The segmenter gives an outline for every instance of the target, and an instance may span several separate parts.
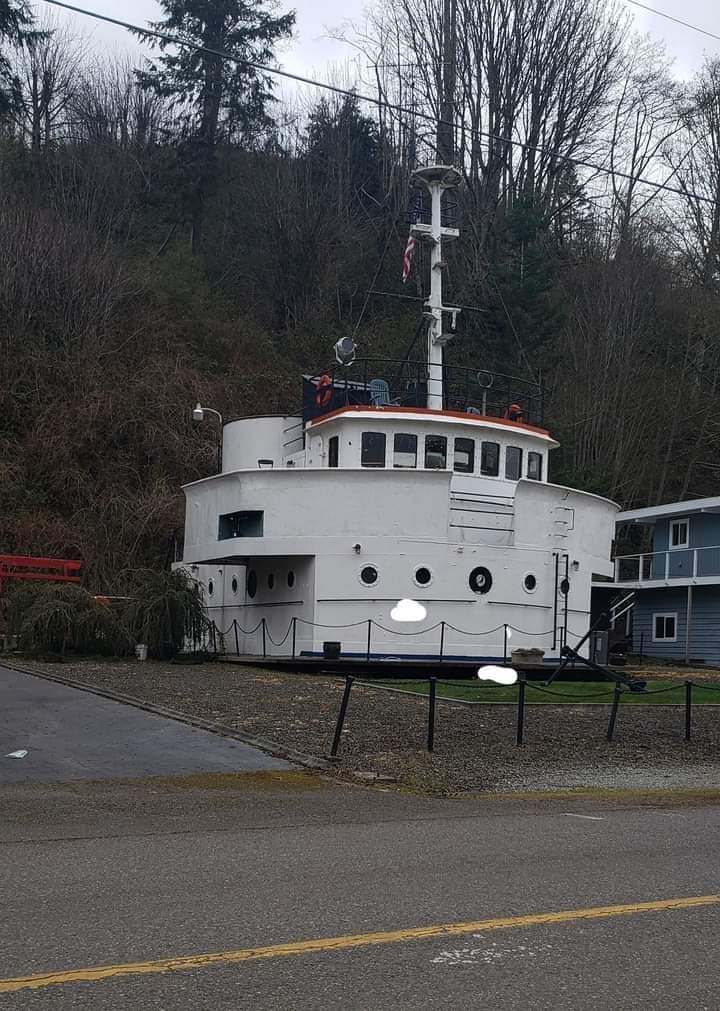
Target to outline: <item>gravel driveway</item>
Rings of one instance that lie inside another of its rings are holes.
[[[696,707],[693,711],[693,739],[685,742],[683,707],[620,706],[613,743],[605,741],[609,706],[527,706],[524,747],[515,747],[515,706],[471,706],[438,701],[434,754],[428,754],[425,749],[427,699],[354,685],[336,774],[379,773],[408,789],[446,795],[480,792],[554,789],[583,786],[631,788],[694,787],[720,790],[720,707]],[[80,660],[61,664],[8,658],[9,664],[119,692],[315,756],[328,754],[344,682],[338,678],[284,673],[219,662],[188,666],[153,662]]]

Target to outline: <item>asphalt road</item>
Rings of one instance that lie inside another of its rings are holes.
[[[720,1008],[720,898],[717,807],[635,808],[585,800],[437,800],[339,785],[286,765],[243,745],[131,707],[25,675],[0,669],[0,1008],[196,1011],[200,1009],[409,1009]],[[16,747],[29,749],[24,760],[3,757]]]
[[[289,765],[242,743],[105,698],[0,666],[0,783],[39,782],[170,775],[215,771],[229,772],[289,769]],[[25,758],[6,757],[15,751],[28,751]]]
[[[305,774],[273,775],[228,778],[211,787],[202,777],[122,783],[0,787],[0,896],[0,1007],[12,1009],[252,1009],[611,1008],[720,1008],[720,862],[718,858],[720,808],[614,809],[585,802],[496,803],[423,799],[323,783]],[[573,910],[588,910],[624,903],[630,908],[595,919],[574,913],[558,921],[460,927],[452,936],[397,937],[397,930]],[[77,980],[72,970],[135,963],[134,973],[91,981]],[[682,909],[637,910],[635,903],[713,895],[706,905]],[[11,992],[6,979],[58,972],[53,983]],[[191,968],[148,966],[148,961],[187,956]],[[355,935],[354,940],[324,943],[311,951],[304,942]],[[197,956],[225,952],[214,964],[201,964]],[[276,946],[300,942],[289,955]],[[384,938],[356,936],[388,931]]]

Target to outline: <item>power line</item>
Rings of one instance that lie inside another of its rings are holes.
[[[636,0],[626,0],[627,3],[653,14],[661,17],[701,34],[714,39],[720,42],[720,35],[692,24],[660,10],[658,10]]]
[[[204,46],[157,29],[143,27],[57,0],[43,0],[48,4],[121,27],[136,34],[159,39],[168,43],[239,64],[264,73],[270,74],[384,108],[431,123],[435,127],[442,125],[451,126],[455,130],[455,124],[445,120],[440,120],[428,113],[405,107],[324,82],[318,81],[284,70],[245,59],[230,53]],[[545,147],[471,128],[467,132],[474,137],[480,137],[506,145],[549,155],[564,163],[618,178],[647,185],[658,191],[665,191],[684,197],[688,197],[688,191],[678,187],[669,186],[666,182],[660,182],[612,169],[594,162],[561,154]],[[714,205],[714,199],[694,193],[689,193],[698,201]]]

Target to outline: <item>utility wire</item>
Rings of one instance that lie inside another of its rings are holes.
[[[167,43],[236,63],[264,73],[270,74],[394,111],[406,116],[414,117],[430,123],[434,126],[443,125],[455,128],[456,124],[435,117],[430,114],[360,93],[242,58],[233,54],[203,46],[186,39],[152,28],[143,27],[57,0],[43,0],[48,4],[121,27],[136,34],[159,39]],[[474,137],[481,137],[506,145],[549,155],[567,164],[589,169],[604,174],[650,186],[659,191],[665,191],[684,197],[688,197],[688,191],[639,176],[611,169],[594,162],[561,154],[545,147],[471,128],[467,132]],[[698,201],[714,205],[715,201],[711,198],[691,193]]]
[[[720,35],[699,27],[676,17],[665,12],[646,5],[638,0],[626,0],[627,3],[653,14],[661,17],[701,34],[714,39],[720,42]]]

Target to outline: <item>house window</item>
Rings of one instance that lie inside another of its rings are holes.
[[[365,467],[385,467],[386,437],[384,433],[370,432],[362,432],[361,455],[361,465]]]
[[[512,446],[508,446],[506,450],[505,461],[505,478],[511,480],[519,480],[522,472],[522,449]]]
[[[675,642],[677,639],[677,613],[655,613],[653,616],[653,642]]]
[[[481,450],[481,474],[485,476],[499,476],[500,447],[498,443],[490,442],[483,442]]]
[[[331,468],[338,468],[339,452],[339,436],[331,436],[328,441],[328,466]]]
[[[543,461],[542,454],[535,452],[528,452],[527,471],[527,477],[531,480],[542,481],[542,467]]]
[[[394,436],[393,457],[393,466],[396,468],[416,468],[417,464],[417,435],[399,433]]]
[[[689,540],[689,522],[686,518],[685,520],[675,520],[670,522],[670,548],[684,548],[688,546]]]
[[[447,439],[444,437],[428,435],[425,439],[425,469],[445,469],[447,460]]]
[[[473,439],[467,438],[456,438],[454,442],[454,456],[453,467],[454,471],[461,473],[473,473],[474,469],[475,444]]]

